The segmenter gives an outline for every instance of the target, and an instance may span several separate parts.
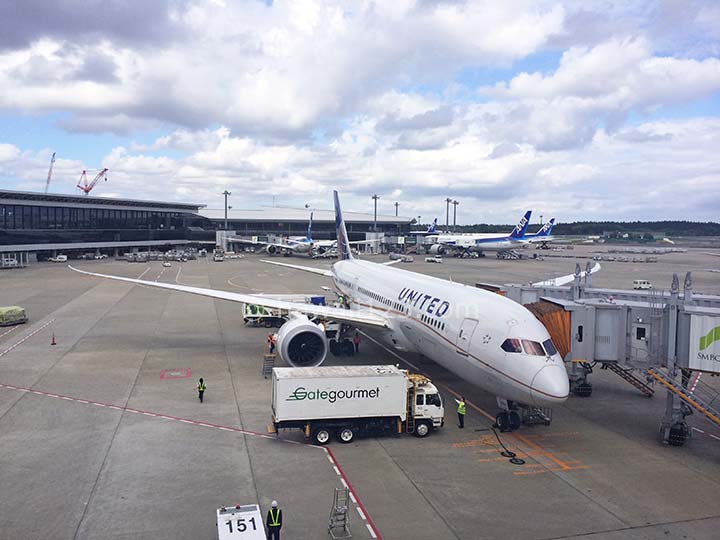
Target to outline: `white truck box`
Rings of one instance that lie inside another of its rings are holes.
[[[275,422],[283,422],[297,420],[315,420],[345,418],[399,417],[402,421],[406,420],[408,380],[404,372],[394,366],[322,366],[307,368],[274,368],[272,379],[272,406]]]

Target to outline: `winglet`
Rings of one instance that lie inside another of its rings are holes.
[[[528,210],[521,219],[510,235],[510,237],[515,239],[524,237],[525,234],[529,225],[531,215],[532,211]]]
[[[334,198],[335,216],[335,220],[337,240],[337,248],[339,260],[347,260],[353,258],[344,221],[342,215],[338,193],[335,189],[333,192]]]

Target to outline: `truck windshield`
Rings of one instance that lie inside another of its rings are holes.
[[[439,394],[427,394],[425,397],[425,401],[426,405],[430,405],[441,406],[441,402]]]

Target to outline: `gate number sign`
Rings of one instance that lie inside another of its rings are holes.
[[[244,505],[223,507],[217,510],[217,520],[218,536],[219,540],[265,540],[266,535],[262,518],[258,504]]]

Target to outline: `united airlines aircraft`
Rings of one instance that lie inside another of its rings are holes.
[[[271,263],[327,276],[331,279],[337,291],[344,296],[348,309],[290,302],[253,295],[99,274],[72,269],[89,275],[242,303],[249,303],[286,311],[290,316],[278,332],[277,347],[280,355],[290,366],[317,367],[325,360],[329,347],[324,331],[311,317],[339,321],[359,328],[391,347],[402,350],[419,352],[465,380],[497,396],[502,408],[497,417],[497,424],[502,429],[514,429],[520,425],[520,416],[512,406],[513,402],[539,407],[549,407],[563,402],[568,398],[569,384],[563,361],[553,344],[545,327],[523,306],[495,293],[378,263],[355,259],[352,254],[336,191],[334,195],[339,260],[327,270],[277,262]]]

